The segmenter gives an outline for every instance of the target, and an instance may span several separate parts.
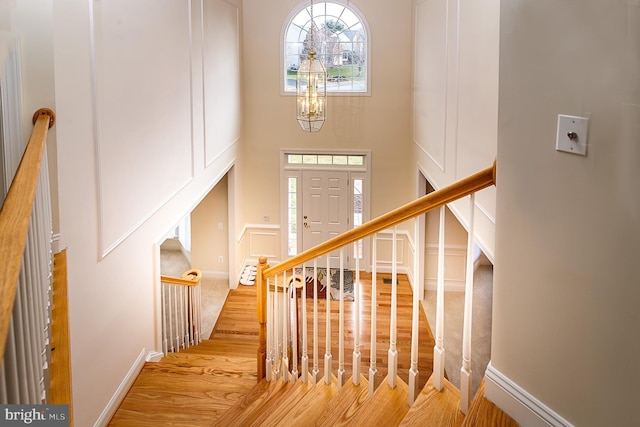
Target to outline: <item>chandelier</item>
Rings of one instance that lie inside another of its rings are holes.
[[[327,77],[325,68],[320,60],[316,58],[317,52],[315,51],[314,38],[313,0],[311,0],[311,6],[310,10],[311,18],[309,33],[310,46],[307,54],[307,58],[303,60],[298,69],[296,78],[297,108],[297,120],[304,131],[311,132],[318,132],[324,124],[326,112],[326,81]]]

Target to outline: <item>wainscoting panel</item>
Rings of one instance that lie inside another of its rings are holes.
[[[388,266],[390,268],[392,264],[393,248],[393,241],[391,233],[382,232],[378,233],[377,242],[377,266],[383,268]],[[396,254],[397,266],[405,266],[405,247],[407,243],[407,236],[403,233],[397,232]]]
[[[458,246],[445,246],[444,256],[445,272],[445,291],[458,291],[463,292],[465,288],[466,268],[466,247]],[[436,290],[437,284],[438,246],[429,245],[426,249],[425,274],[426,285],[428,290]]]
[[[245,252],[244,256],[245,262],[256,262],[262,256],[266,256],[270,262],[279,258],[280,250],[280,230],[279,226],[271,226],[247,225],[240,240],[244,240]]]

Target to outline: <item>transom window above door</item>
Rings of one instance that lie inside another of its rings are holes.
[[[330,2],[316,2],[313,7],[313,33],[314,47],[317,53],[316,57],[321,60],[327,71],[327,93],[358,94],[369,94],[369,60],[368,29],[361,13],[349,2],[336,1]],[[283,32],[283,93],[296,94],[296,73],[301,62],[306,58],[311,46],[310,40],[311,22],[311,8],[308,2],[304,2],[294,9],[285,24]]]

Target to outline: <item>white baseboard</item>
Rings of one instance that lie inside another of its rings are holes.
[[[496,405],[522,426],[527,427],[546,427],[550,426],[567,427],[573,427],[573,425],[567,421],[510,379],[496,369],[489,363],[486,372],[485,397]]]
[[[164,356],[164,353],[155,351],[150,351],[145,358],[146,363],[147,362],[152,362],[156,363],[160,361]]]
[[[133,383],[144,366],[145,360],[146,350],[143,348],[133,364],[118,387],[110,400],[95,423],[93,427],[106,427],[122,402]]]

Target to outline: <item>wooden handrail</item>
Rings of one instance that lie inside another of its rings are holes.
[[[0,211],[0,267],[0,361],[3,357],[6,344],[6,338],[13,309],[14,299],[30,222],[32,208],[37,186],[48,130],[55,123],[55,115],[52,110],[44,108],[38,110],[34,115],[33,119],[34,127],[29,141]]]
[[[184,273],[181,278],[171,276],[161,275],[161,282],[168,283],[176,285],[189,286],[197,286],[200,282],[202,275],[201,271],[196,269],[191,269]]]
[[[326,241],[272,267],[264,268],[263,273],[265,279],[284,272],[292,268],[331,252],[343,246],[357,241],[375,233],[401,223],[409,219],[430,211],[495,184],[496,162],[494,161],[493,165],[441,189],[428,194],[365,223],[359,226]]]

